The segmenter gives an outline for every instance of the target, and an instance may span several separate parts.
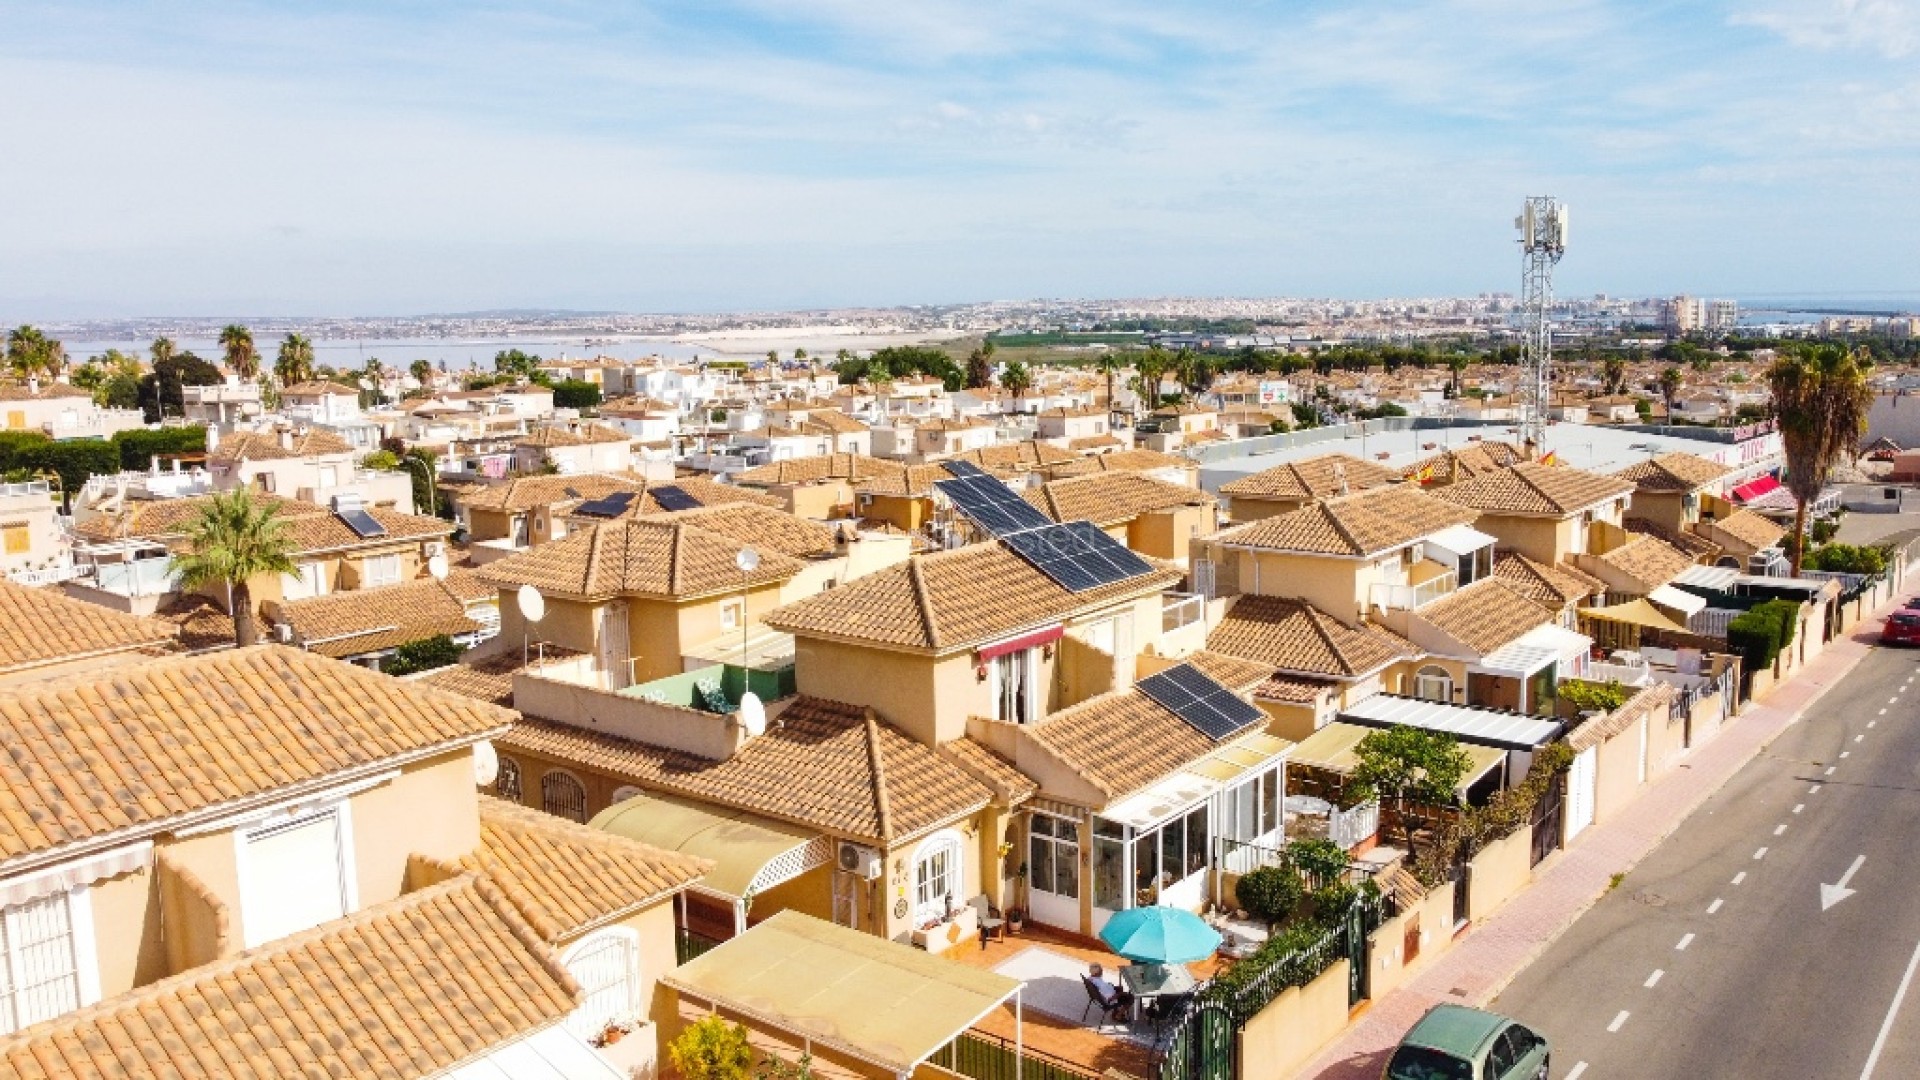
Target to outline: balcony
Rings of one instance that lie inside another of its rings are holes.
[[[1457,591],[1457,573],[1449,569],[1418,584],[1376,584],[1371,587],[1370,599],[1373,607],[1385,610],[1415,610]]]
[[[1170,633],[1190,625],[1204,621],[1206,613],[1206,599],[1203,595],[1173,592],[1163,593],[1162,633]]]

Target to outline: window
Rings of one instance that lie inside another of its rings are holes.
[[[80,953],[91,945],[76,934],[75,923],[83,920],[86,895],[83,888],[70,892],[58,892],[6,908],[0,915],[0,952],[4,952],[4,963],[0,963],[0,1033],[11,1033],[26,1026],[63,1015],[84,1005]]]
[[[1095,818],[1093,823],[1094,843],[1092,874],[1095,906],[1107,910],[1119,910],[1127,906],[1125,900],[1125,826],[1102,818]]]
[[[1031,817],[1029,828],[1029,879],[1031,888],[1064,897],[1079,897],[1079,849],[1077,824],[1069,819],[1037,813]]]
[[[1203,804],[1137,836],[1134,842],[1136,904],[1143,905],[1157,903],[1161,891],[1208,867],[1210,839],[1208,807]]]
[[[586,819],[586,801],[584,789],[580,782],[569,774],[551,770],[544,775],[541,782],[542,794],[542,807],[545,812],[583,824]]]
[[[740,627],[743,614],[744,601],[740,599],[724,601],[720,607],[720,623],[722,631],[737,631]]]
[[[351,910],[349,862],[343,850],[347,832],[343,825],[343,804],[298,816],[280,814],[237,833],[242,889],[242,922],[245,945],[250,948],[339,918]]]
[[[401,562],[398,554],[387,555],[368,557],[363,562],[363,589],[400,582]]]
[[[1279,825],[1281,795],[1279,788],[1280,767],[1276,766],[1242,781],[1225,794],[1223,806],[1224,820],[1220,822],[1218,835],[1242,843],[1260,845],[1274,839]]]
[[[639,945],[637,932],[626,926],[604,929],[579,942],[564,956],[563,965],[583,989],[583,1004],[568,1017],[567,1028],[582,1038],[590,1038],[603,1030],[609,1021],[632,1017],[637,1012],[636,993],[639,983]]]
[[[1453,701],[1453,680],[1451,675],[1446,669],[1435,666],[1421,667],[1415,676],[1413,696],[1418,699],[1446,703]]]
[[[1032,723],[1038,721],[1037,685],[1038,649],[1030,648],[996,657],[990,663],[993,695],[996,703],[996,718],[1003,722],[1019,724]]]
[[[953,908],[958,906],[961,874],[961,847],[957,836],[942,834],[927,841],[920,849],[916,859],[915,882],[915,926],[924,926],[944,919]]]
[[[4,553],[9,555],[29,553],[31,546],[30,529],[26,523],[8,523],[0,526],[0,532],[4,537]]]
[[[324,488],[331,488],[338,485],[338,474],[337,467],[328,465],[319,467],[319,487]]]
[[[518,762],[511,758],[500,757],[494,786],[496,795],[501,799],[518,804],[522,799],[522,771]]]

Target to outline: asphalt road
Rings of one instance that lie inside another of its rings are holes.
[[[1696,812],[1509,986],[1491,1006],[1534,1027],[1551,1039],[1555,1077],[1780,1080],[1920,1077],[1920,859],[1912,849],[1920,836],[1920,651],[1878,649]],[[1851,895],[1833,894],[1824,911],[1822,887],[1843,880]]]

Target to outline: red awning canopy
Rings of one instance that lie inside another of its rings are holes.
[[[1770,475],[1765,475],[1734,488],[1731,494],[1734,501],[1745,503],[1782,487],[1779,480]]]
[[[984,646],[977,650],[977,661],[982,663],[1000,656],[1030,648],[1051,643],[1060,639],[1064,633],[1064,625],[1056,625],[1051,627],[1023,635],[1019,637]]]

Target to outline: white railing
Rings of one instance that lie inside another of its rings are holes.
[[[1744,612],[1738,610],[1707,608],[1688,617],[1687,627],[1690,632],[1699,636],[1724,639],[1727,634],[1727,625]]]
[[[1418,585],[1398,584],[1373,584],[1370,595],[1374,607],[1391,610],[1416,610],[1457,590],[1457,572],[1447,571],[1442,574]]]
[[[51,492],[50,484],[42,479],[33,481],[15,482],[0,484],[0,496],[10,497],[39,496],[50,496]]]
[[[1206,598],[1199,594],[1167,593],[1163,596],[1163,634],[1203,621],[1206,613]]]
[[[171,559],[143,559],[130,562],[100,563],[91,572],[95,587],[122,596],[158,596],[177,591],[176,577]]]
[[[16,584],[32,587],[38,587],[61,583],[72,579],[78,575],[79,569],[70,563],[56,566],[34,569],[20,569],[7,572],[7,579]]]
[[[1367,802],[1346,810],[1334,809],[1329,813],[1328,839],[1345,849],[1349,850],[1373,836],[1379,830],[1380,807],[1377,802]]]
[[[1617,682],[1623,686],[1641,687],[1649,684],[1652,678],[1652,669],[1650,664],[1630,665],[1595,662],[1590,665],[1584,677],[1591,681],[1602,683]]]

